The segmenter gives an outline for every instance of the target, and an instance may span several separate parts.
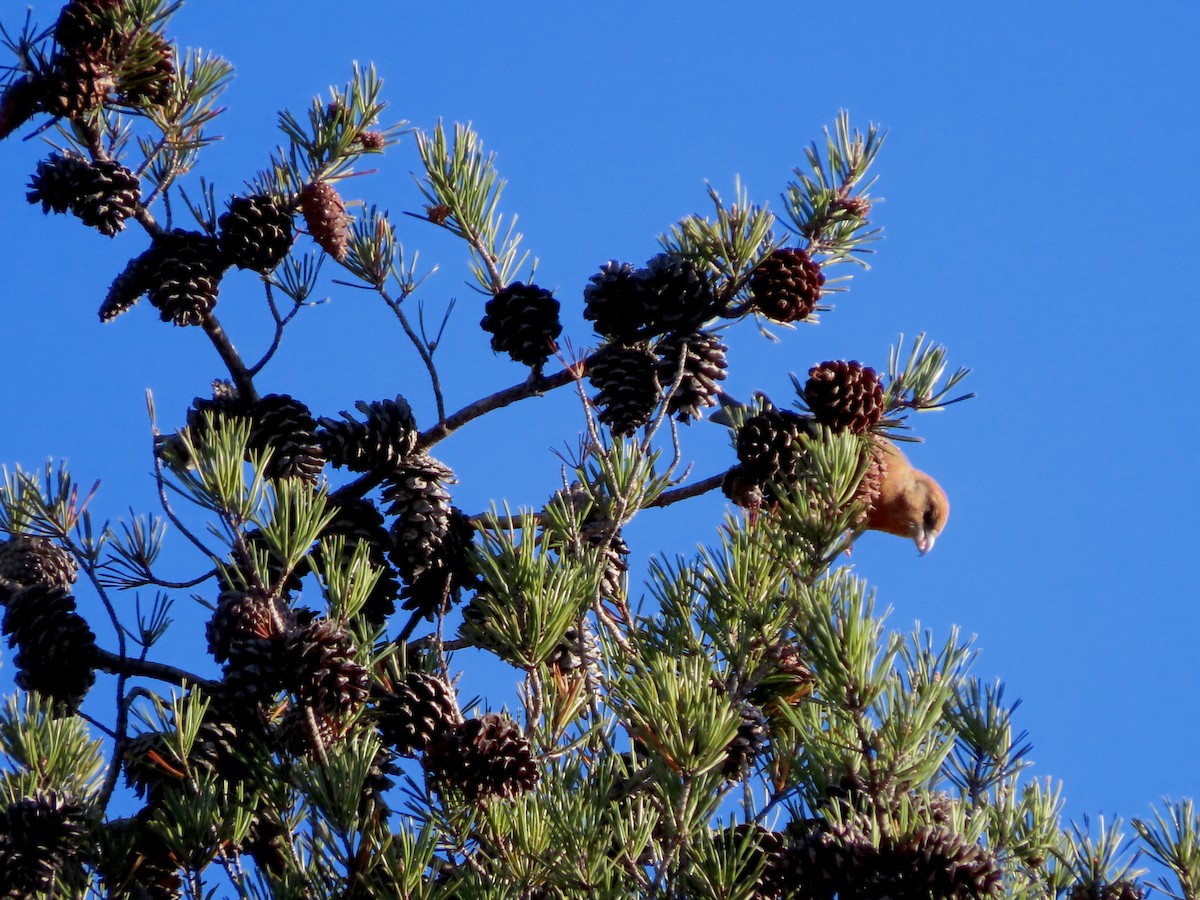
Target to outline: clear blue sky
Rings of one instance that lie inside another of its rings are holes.
[[[924,331],[949,347],[951,364],[971,367],[976,400],[914,421],[925,442],[910,455],[945,486],[953,503],[949,527],[929,558],[894,537],[865,536],[852,559],[903,629],[917,620],[942,637],[954,623],[978,639],[978,675],[1004,678],[1034,745],[1035,775],[1063,778],[1070,814],[1145,815],[1151,802],[1200,794],[1197,641],[1200,625],[1195,559],[1197,404],[1194,376],[1200,329],[1196,280],[1200,5],[1184,0],[1057,2],[865,4],[835,7],[789,2],[418,4],[366,0],[352,4],[208,1],[187,6],[173,27],[180,43],[221,52],[239,67],[222,133],[201,167],[223,198],[240,189],[278,142],[274,114],[348,80],[353,59],[378,65],[394,119],[473,121],[509,182],[502,207],[518,215],[543,286],[558,289],[567,333],[577,346],[594,340],[581,316],[583,284],[610,257],[640,263],[656,251],[655,237],[683,214],[705,210],[705,180],[727,195],[739,173],[756,200],[774,202],[804,148],[841,109],[890,129],[878,166],[876,219],[887,230],[873,263],[823,320],[767,347],[748,324],[732,339],[730,393],[790,399],[789,375],[824,359],[853,358],[881,367],[896,336]],[[163,425],[178,424],[188,402],[222,371],[201,333],[163,326],[145,304],[104,328],[95,317],[108,282],[146,241],[135,229],[111,241],[24,203],[25,183],[44,147],[12,138],[0,145],[0,242],[7,262],[0,280],[7,379],[0,397],[0,462],[31,464],[66,456],[80,481],[104,480],[96,510],[110,516],[153,507],[144,388],[153,388]],[[417,361],[384,307],[367,293],[329,285],[330,303],[302,315],[260,386],[296,394],[322,415],[403,391],[428,422],[432,404]],[[551,448],[575,432],[579,407],[565,392],[497,415],[437,449],[461,476],[456,501],[475,512],[494,499],[540,504],[559,477]],[[460,248],[415,220],[399,219],[403,243],[442,268],[421,293],[432,307],[458,297],[458,326],[443,348],[450,408],[522,378],[524,369],[489,352]],[[630,537],[637,551],[683,552],[712,538],[724,501],[713,495],[680,509],[645,513]],[[397,212],[419,209],[414,144],[408,140],[343,191]],[[217,313],[250,359],[268,340],[253,277],[227,278]],[[724,429],[699,423],[684,433],[701,477],[732,464]],[[36,15],[50,22],[55,4],[35,3]]]

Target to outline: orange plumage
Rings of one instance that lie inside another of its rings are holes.
[[[866,528],[913,539],[922,556],[931,549],[946,523],[949,512],[949,502],[944,490],[931,476],[914,468],[904,454],[892,442],[880,439],[879,443],[884,450],[886,466],[879,496],[868,512]]]

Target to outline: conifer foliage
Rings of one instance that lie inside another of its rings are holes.
[[[0,706],[0,897],[485,898],[1138,898],[1146,891],[1118,822],[1064,825],[1059,787],[1025,772],[1029,746],[1001,686],[972,677],[967,641],[890,631],[870,589],[843,564],[886,480],[889,441],[903,439],[910,415],[963,400],[944,348],[922,338],[892,350],[884,367],[816,358],[791,397],[737,402],[723,393],[733,336],[814,322],[879,232],[871,222],[873,169],[884,135],[839,116],[782,187],[778,214],[737,185],[731,203],[710,189],[706,209],[671,226],[639,261],[614,260],[602,246],[578,296],[540,284],[502,197],[504,181],[472,128],[390,123],[379,76],[356,66],[349,83],[278,119],[284,146],[223,190],[189,190],[195,163],[212,141],[232,67],[219,57],[178,51],[169,0],[69,0],[43,27],[7,28],[7,70],[0,84],[0,139],[46,131],[55,143],[24,183],[30,214],[71,214],[99,234],[139,233],[129,264],[96,283],[101,322],[118,329],[143,295],[180,338],[211,342],[225,370],[171,374],[211,386],[187,409],[159,410],[151,461],[162,509],[103,522],[93,510],[121,502],[81,488],[65,465],[5,470],[0,489],[0,622],[17,691]],[[266,392],[259,378],[319,286],[333,295],[351,282],[374,293],[410,350],[393,392],[315,411],[303,397]],[[457,477],[440,453],[489,413],[559,389],[579,394],[578,418],[562,427],[580,446],[550,498],[508,498],[500,483],[490,510],[460,508]],[[670,562],[624,539],[632,519],[720,488],[734,502],[702,552]],[[1200,816],[1186,800],[1133,825],[1175,897],[1200,898]],[[411,248],[438,228],[458,239],[479,300],[466,315],[423,295]],[[438,348],[448,327],[465,353],[506,356],[514,381],[464,398],[444,393]],[[229,296],[258,298],[275,323],[262,359],[245,360],[219,320]],[[409,151],[421,196],[394,198],[362,175],[364,156]],[[693,474],[687,454],[689,429],[728,429],[730,450],[720,472]],[[503,662],[514,672],[512,692],[483,702],[458,695],[462,671]],[[195,634],[171,629],[172,603],[206,607]],[[190,642],[209,659],[193,671],[178,666],[170,642]],[[376,204],[400,202],[414,211],[393,219]]]

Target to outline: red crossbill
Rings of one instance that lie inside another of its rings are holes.
[[[879,443],[884,451],[886,467],[879,495],[869,510],[866,521],[866,528],[913,539],[922,556],[931,549],[946,523],[949,511],[949,503],[945,492],[931,476],[914,468],[904,454],[892,442],[880,439]]]

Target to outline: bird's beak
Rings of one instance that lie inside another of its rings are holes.
[[[926,531],[922,529],[918,533],[914,540],[919,551],[920,555],[924,556],[933,548],[937,537],[936,533]]]

